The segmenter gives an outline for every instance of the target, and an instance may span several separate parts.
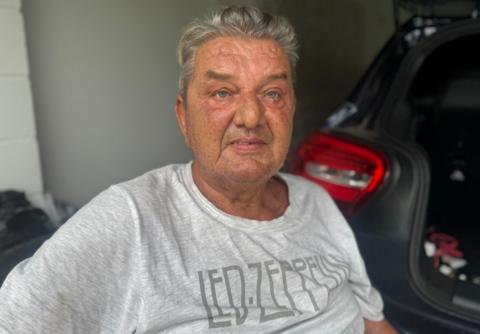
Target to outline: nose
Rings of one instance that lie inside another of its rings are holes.
[[[234,118],[234,124],[239,127],[244,127],[249,129],[253,129],[264,124],[265,122],[265,108],[258,97],[254,94],[250,94],[252,95],[245,96],[242,102],[239,107],[235,113]]]

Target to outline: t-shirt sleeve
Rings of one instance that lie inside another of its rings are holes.
[[[138,237],[127,198],[118,188],[112,187],[91,201],[59,229],[32,257],[21,262],[10,272],[0,290],[0,333],[105,333],[134,332],[136,320],[141,301],[139,292],[137,251],[132,240]]]
[[[364,262],[359,250],[355,237],[352,230],[342,214],[337,207],[334,201],[326,191],[322,189],[324,199],[323,199],[325,219],[328,223],[328,227],[332,238],[336,241],[342,251],[349,260],[350,266],[350,272],[349,283],[359,306],[363,317],[372,321],[380,321],[384,319],[383,310],[383,301],[379,292],[372,285],[368,276]]]

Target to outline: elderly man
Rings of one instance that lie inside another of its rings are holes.
[[[270,16],[250,7],[229,7],[204,20],[192,23],[185,31],[179,44],[179,58],[181,69],[180,89],[175,108],[181,130],[194,155],[193,163],[168,166],[148,173],[134,180],[113,186],[95,198],[68,222],[30,259],[19,264],[10,274],[0,292],[0,333],[6,333],[248,333],[284,332],[299,333],[360,333],[364,332],[395,333],[383,316],[381,296],[370,284],[352,232],[325,191],[296,177],[277,173],[284,161],[290,141],[295,104],[293,81],[296,58],[296,39],[292,27],[282,18]]]

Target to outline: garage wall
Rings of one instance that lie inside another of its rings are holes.
[[[56,197],[81,205],[111,184],[123,181],[139,175],[149,170],[174,162],[184,162],[190,160],[190,153],[185,147],[180,132],[177,128],[173,109],[177,82],[177,73],[175,49],[181,28],[193,17],[200,14],[217,1],[97,0],[67,1],[60,0],[25,0],[23,4],[31,65],[38,133],[42,154],[42,163],[45,188]]]
[[[20,0],[0,0],[0,191],[9,189],[13,189],[28,192],[30,196],[38,197],[42,191],[42,183],[38,147],[34,122],[34,115],[32,107],[32,100],[23,21],[20,11]]]

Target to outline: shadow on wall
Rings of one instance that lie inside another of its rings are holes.
[[[297,109],[295,119],[295,123],[290,156],[306,135],[319,128],[325,118],[329,116],[348,96],[365,67],[366,28],[365,7],[353,0],[333,1],[319,0],[321,1],[304,1],[301,6],[296,1],[272,1],[278,13],[288,17],[297,30],[300,44],[300,58],[297,69]]]

